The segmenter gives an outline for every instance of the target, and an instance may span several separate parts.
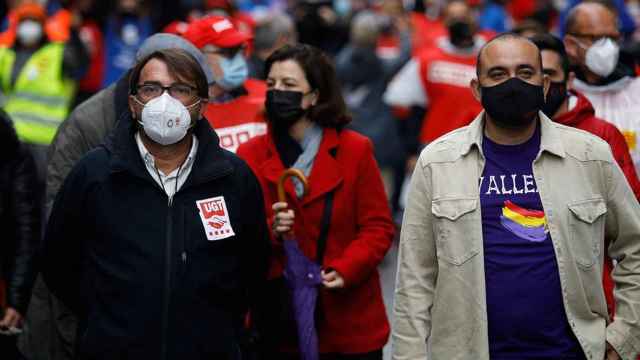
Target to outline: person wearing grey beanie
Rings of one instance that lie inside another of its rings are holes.
[[[169,49],[172,48],[185,50],[189,54],[194,57],[204,72],[207,78],[207,83],[212,86],[215,82],[214,75],[210,67],[204,54],[190,42],[179,36],[168,33],[157,33],[145,40],[136,53],[136,62],[140,61],[149,55],[159,50]]]
[[[45,206],[48,214],[58,191],[67,175],[78,160],[91,150],[103,142],[115,127],[119,117],[128,116],[129,71],[113,84],[97,93],[77,106],[59,128],[49,150],[46,183],[46,193]],[[50,293],[39,275],[34,287],[32,297],[26,317],[24,331],[18,341],[19,350],[27,359],[72,359],[74,355],[77,319]],[[204,55],[188,41],[176,35],[165,33],[158,33],[146,39],[141,45],[136,54],[136,63],[157,50],[177,48],[184,50],[195,58],[204,71],[209,85],[214,84],[213,75]]]

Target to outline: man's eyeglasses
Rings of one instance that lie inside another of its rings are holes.
[[[187,103],[193,101],[197,96],[197,88],[186,84],[173,84],[169,86],[163,86],[157,83],[146,83],[137,85],[136,94],[140,97],[142,101],[146,102],[162,95],[166,91],[168,91],[169,95],[182,102]]]
[[[599,34],[577,33],[569,33],[566,35],[570,35],[579,38],[587,39],[591,42],[589,43],[594,43],[599,40],[604,38],[608,38],[612,39],[616,43],[620,44],[621,40],[621,36],[618,34],[603,34],[605,35]]]

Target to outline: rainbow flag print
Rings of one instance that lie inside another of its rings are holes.
[[[505,201],[502,209],[501,224],[508,230],[515,235],[523,239],[533,242],[541,242],[546,240],[548,232],[545,215],[543,211],[525,209],[516,205],[510,201]]]

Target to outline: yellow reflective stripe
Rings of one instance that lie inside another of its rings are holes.
[[[43,118],[47,118],[58,122],[62,122],[66,118],[68,111],[66,106],[50,106],[36,102],[32,102],[14,98],[9,98],[9,101],[4,105],[4,110],[13,117],[15,117],[17,113],[28,114],[32,114]]]
[[[22,91],[12,93],[13,97],[21,100],[30,101],[44,104],[50,106],[66,106],[69,98],[62,96],[52,96],[44,94],[38,94]]]
[[[49,126],[45,126],[38,124],[34,123],[22,122],[14,123],[15,128],[21,141],[29,143],[45,145],[49,145],[53,139],[55,135],[57,129]]]
[[[521,225],[528,227],[537,227],[544,226],[546,222],[545,218],[532,217],[519,214],[504,206],[502,211],[504,216],[513,221]]]
[[[12,112],[11,114],[13,122],[16,123],[24,122],[31,123],[35,123],[53,128],[55,130],[60,125],[63,120],[59,119],[54,119],[49,116],[46,117],[40,116],[36,114],[24,112]]]

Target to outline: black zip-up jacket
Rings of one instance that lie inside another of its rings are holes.
[[[6,304],[16,310],[24,316],[29,302],[32,287],[35,279],[36,269],[35,259],[40,238],[40,211],[38,200],[35,195],[37,191],[36,174],[36,169],[34,161],[27,149],[19,142],[9,116],[0,109],[0,230],[0,278],[6,284]]]
[[[258,182],[248,166],[236,156],[220,147],[216,136],[205,119],[199,120],[193,131],[199,141],[195,162],[189,177],[170,202],[165,192],[151,177],[146,169],[135,142],[133,120],[129,117],[120,120],[107,144],[88,153],[71,171],[56,199],[48,225],[43,248],[43,276],[51,291],[79,315],[77,357],[81,359],[238,359],[245,315],[259,296],[257,292],[266,277],[269,243],[261,190]],[[214,241],[208,240],[196,201],[224,196],[231,227],[236,236]]]

